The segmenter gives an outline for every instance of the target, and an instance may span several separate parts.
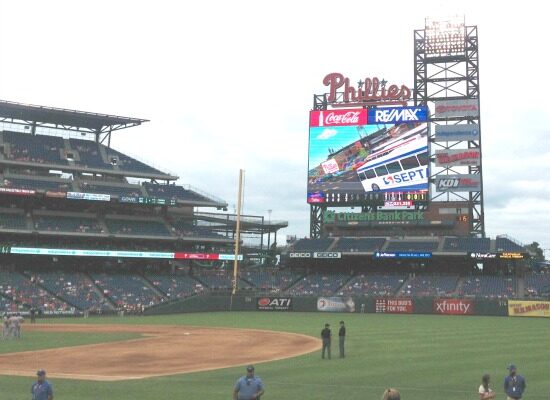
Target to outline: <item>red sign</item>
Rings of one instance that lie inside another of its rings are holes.
[[[197,253],[193,253],[178,252],[174,253],[174,259],[190,259],[209,260],[218,260],[219,258],[219,254]]]
[[[375,309],[376,313],[386,313],[397,314],[406,313],[408,314],[413,313],[413,304],[412,299],[396,298],[398,299],[388,299],[382,298],[380,299],[376,299],[375,304]]]
[[[338,89],[343,88],[343,103],[370,104],[383,104],[387,105],[394,104],[399,104],[406,105],[407,100],[411,99],[411,90],[405,85],[398,86],[394,84],[387,86],[385,80],[381,81],[376,77],[372,78],[366,78],[365,81],[359,81],[357,88],[349,84],[351,80],[339,73],[329,73],[323,80],[323,84],[329,87],[328,102],[334,104],[337,100]]]
[[[0,192],[3,193],[14,195],[20,195],[24,196],[29,195],[35,195],[37,191],[33,190],[14,188],[12,188],[0,187]]]
[[[310,111],[310,127],[338,126],[355,125],[367,125],[367,109],[341,109],[338,110]]]
[[[474,304],[472,300],[466,299],[434,299],[433,306],[433,310],[435,314],[458,315],[472,315],[474,312]]]
[[[413,206],[413,201],[385,201],[384,206],[387,207],[397,207],[406,206],[408,207]]]

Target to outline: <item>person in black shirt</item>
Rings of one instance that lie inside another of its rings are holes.
[[[345,340],[346,330],[344,323],[344,321],[340,321],[339,338],[339,344],[340,358],[345,358],[344,344]]]
[[[322,344],[322,359],[326,358],[325,357],[325,350],[327,350],[328,354],[328,359],[331,359],[331,334],[330,325],[326,322],[325,327],[321,332]]]

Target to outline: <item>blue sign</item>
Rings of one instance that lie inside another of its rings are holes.
[[[368,124],[391,124],[404,123],[427,122],[428,118],[428,108],[425,106],[419,106],[415,107],[380,107],[368,109]]]
[[[375,252],[374,254],[374,258],[432,258],[432,253],[430,252]]]

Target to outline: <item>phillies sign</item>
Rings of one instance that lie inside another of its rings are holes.
[[[472,315],[474,312],[473,304],[472,300],[466,299],[435,299],[433,303],[433,309],[434,313],[438,314],[455,315]]]
[[[376,124],[380,123],[385,124],[389,124],[413,122],[426,122],[428,117],[428,109],[424,106],[420,106],[418,107],[399,107],[373,108],[368,110],[368,120],[370,124]]]
[[[407,100],[411,99],[411,91],[407,86],[403,85],[399,86],[394,84],[387,86],[385,79],[381,81],[377,77],[369,78],[365,78],[364,83],[361,79],[357,84],[357,88],[350,84],[350,79],[339,73],[329,73],[323,80],[323,84],[329,88],[329,91],[327,99],[329,103],[336,103],[341,101],[345,104],[399,104],[406,105]],[[339,88],[342,91],[338,92]]]
[[[323,127],[338,126],[361,125],[367,125],[367,109],[341,109],[339,110],[311,111],[310,114],[310,127]]]

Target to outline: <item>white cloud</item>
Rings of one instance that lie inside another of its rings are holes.
[[[322,133],[321,133],[315,138],[321,140],[326,140],[336,135],[337,135],[337,131],[334,129],[324,129]]]

